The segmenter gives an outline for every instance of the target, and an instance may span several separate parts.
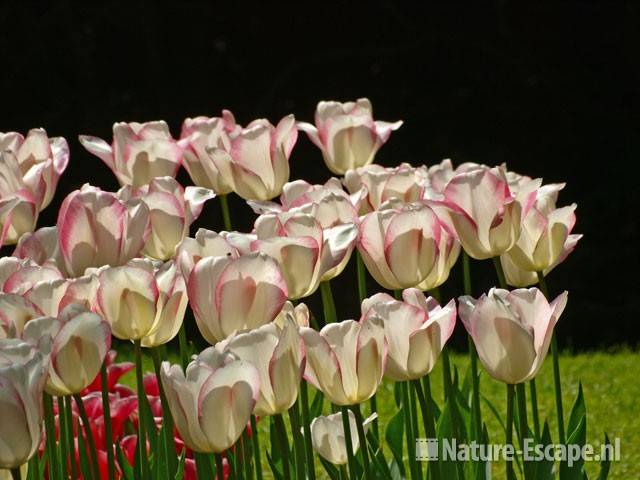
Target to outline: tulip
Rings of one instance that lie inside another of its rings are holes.
[[[228,241],[226,232],[217,233],[213,231],[201,228],[197,231],[195,238],[187,237],[177,246],[175,257],[183,276],[187,280],[196,263],[204,257],[221,257],[238,258],[239,254],[236,248]]]
[[[399,167],[387,168],[377,165],[370,165],[347,171],[344,179],[344,183],[348,191],[358,199],[358,209],[362,215],[378,209],[388,200],[395,199],[408,203],[419,201],[425,197],[425,190],[428,185],[428,176],[426,167],[422,166],[415,168],[404,162]]]
[[[43,390],[46,379],[48,359],[44,355],[27,343],[17,339],[1,339],[0,344],[0,446],[0,468],[9,469],[16,468],[23,464],[36,452],[41,440],[41,428],[43,417],[42,400]]]
[[[537,288],[509,290],[494,289],[476,300],[469,296],[460,297],[458,310],[463,323],[473,340],[481,362],[489,374],[494,378],[509,384],[517,384],[533,379],[541,367],[550,345],[555,325],[566,306],[567,294],[566,290],[550,304]]]
[[[279,214],[263,214],[256,220],[255,229],[257,239],[251,243],[251,250],[265,253],[276,259],[281,266],[286,280],[290,299],[297,299],[308,296],[315,292],[321,281],[329,280],[343,269],[355,245],[357,237],[357,226],[352,223],[337,226],[332,228],[324,229],[313,215],[294,212],[286,212]]]
[[[136,189],[129,186],[123,187],[118,193],[120,199],[125,202],[135,198],[141,199],[148,206],[151,232],[141,253],[151,258],[165,261],[171,259],[174,255],[178,244],[188,235],[190,225],[199,217],[205,202],[215,196],[211,190],[189,186],[184,189],[173,177],[159,177],[151,180],[149,184]]]
[[[187,286],[189,301],[201,334],[212,345],[226,338],[237,331],[257,328],[274,320],[282,309],[287,297],[287,287],[282,272],[273,258],[261,253],[253,253],[238,258],[220,257],[206,257],[197,262],[190,275]]]
[[[231,147],[231,139],[238,135],[242,129],[235,121],[232,112],[223,109],[222,116],[210,118],[202,116],[185,119],[182,126],[181,139],[179,143],[184,149],[183,164],[195,185],[213,190],[218,195],[228,194],[232,191],[232,187],[222,177],[207,150],[215,148],[220,148],[225,151],[229,152]]]
[[[75,277],[83,275],[88,267],[100,267],[104,265],[117,266],[123,265],[140,253],[150,232],[149,223],[149,210],[145,203],[137,199],[124,202],[119,200],[116,194],[105,192],[88,184],[66,196],[61,206],[58,217],[57,226],[59,237],[60,248],[69,276]]]
[[[260,375],[254,366],[241,360],[234,360],[210,347],[204,350],[186,369],[186,375],[179,366],[163,362],[161,366],[161,377],[171,413],[178,431],[186,446],[197,452],[206,453],[219,453],[231,447],[239,438],[246,426],[260,393]]]
[[[428,168],[428,174],[429,186],[427,189],[427,195],[430,197],[436,197],[443,194],[445,188],[451,179],[458,174],[468,172],[480,168],[489,168],[483,165],[472,162],[464,162],[454,169],[451,159],[444,159],[438,164],[433,165]],[[507,171],[507,176],[510,174]]]
[[[185,283],[174,262],[167,262],[157,270],[149,260],[138,260],[123,266],[104,269],[99,275],[97,295],[97,311],[109,322],[114,336],[120,339],[140,340],[143,347],[154,347],[167,343],[176,336],[182,324],[188,301]]]
[[[320,332],[302,326],[301,331],[306,350],[307,360],[304,376],[307,381],[322,392],[333,403],[341,406],[358,404],[371,398],[375,393],[382,379],[387,356],[387,345],[384,334],[384,323],[379,317],[372,315],[359,322],[351,320],[326,325]]]
[[[329,462],[336,465],[345,465],[348,461],[347,451],[344,432],[345,432],[341,413],[335,413],[327,416],[321,416],[314,418],[311,424],[311,437],[313,448],[320,456]],[[349,420],[350,436],[352,444],[352,450],[355,455],[360,446],[355,414],[351,411],[348,412]],[[367,432],[370,425],[378,416],[374,413],[363,422],[364,431]]]
[[[283,186],[289,179],[289,157],[297,139],[297,132],[293,115],[288,115],[281,120],[275,128],[265,119],[255,120],[230,139],[230,147],[228,151],[218,146],[207,150],[223,181],[230,185],[233,191],[246,200],[268,200],[280,194]]]
[[[129,123],[121,122],[113,124],[113,140],[111,145],[99,138],[80,134],[79,139],[82,145],[91,153],[98,157],[113,171],[121,186],[130,185],[134,187],[139,187],[150,183],[153,178],[167,176],[175,177],[182,161],[182,150],[171,136],[168,126],[165,121],[155,121],[140,124],[133,122]]]
[[[33,194],[26,186],[19,171],[20,167],[17,160],[11,151],[0,152],[0,245],[16,243],[19,238],[26,233],[32,232],[35,228],[39,212],[39,208],[37,200]]]
[[[51,227],[43,227],[34,231],[21,236],[12,255],[21,259],[29,259],[39,265],[46,266],[53,266],[63,273],[66,273],[64,262],[60,250],[58,241],[57,226]]]
[[[0,293],[0,339],[11,338],[21,338],[26,323],[33,319],[43,316],[43,312],[31,301],[17,294],[4,293]]]
[[[378,283],[388,289],[401,289],[416,286],[425,280],[435,270],[434,277],[438,277],[440,248],[445,227],[430,207],[424,203],[406,204],[400,208],[391,208],[372,212],[364,216],[360,224],[360,234],[358,249],[368,270]],[[448,253],[444,251],[445,264],[451,264]]]
[[[372,163],[375,155],[380,147],[388,140],[392,131],[396,130],[402,125],[402,121],[391,123],[373,120],[371,103],[368,99],[362,98],[354,102],[322,101],[318,103],[315,115],[315,126],[308,123],[298,122],[298,128],[306,133],[311,141],[321,150],[325,163],[332,172],[338,175],[343,175],[348,170],[364,166]]]
[[[260,378],[260,391],[254,411],[255,416],[268,416],[281,414],[289,409],[297,399],[299,386],[304,371],[305,363],[304,346],[296,324],[293,320],[289,318],[281,329],[274,322],[247,332],[239,333],[216,345],[216,349],[231,353],[236,357],[253,365],[257,368]]]
[[[79,393],[91,384],[98,374],[111,345],[111,331],[107,322],[98,315],[85,309],[78,305],[71,305],[61,312],[58,317],[42,317],[28,322],[24,329],[23,338],[37,346],[50,355],[51,360],[48,378],[45,389],[50,395],[61,396],[71,395]]]
[[[388,354],[385,375],[393,381],[404,381],[418,379],[431,372],[443,348],[453,332],[456,318],[456,308],[454,299],[442,308],[433,297],[427,297],[417,289],[405,289],[402,295],[403,301],[396,300],[388,294],[380,293],[366,299],[362,303],[362,314],[364,319],[374,315],[382,319],[388,348]]]
[[[310,323],[310,311],[306,304],[302,303],[298,303],[295,307],[290,301],[286,301],[281,311],[273,321],[279,328],[283,329],[290,320],[299,327],[309,327]]]
[[[512,248],[520,236],[522,221],[535,198],[535,191],[539,186],[540,180],[532,180],[515,196],[510,190],[502,167],[490,169],[482,166],[454,176],[447,184],[444,190],[444,203],[448,208],[451,222],[466,253],[474,259],[485,259],[498,256]]]

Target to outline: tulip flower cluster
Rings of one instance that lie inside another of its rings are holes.
[[[29,478],[141,479],[164,478],[263,478],[265,444],[256,423],[270,430],[270,451],[265,458],[275,478],[315,479],[320,464],[330,478],[423,478],[423,465],[416,461],[414,438],[422,436],[482,442],[488,437],[481,410],[478,359],[488,376],[507,385],[506,442],[513,443],[514,401],[518,401],[518,440],[550,441],[541,432],[534,382],[550,349],[553,356],[559,442],[576,435],[577,405],[565,429],[555,327],[566,306],[567,292],[549,299],[545,278],[577,245],[575,205],[556,207],[562,184],[546,184],[507,169],[472,163],[385,167],[373,163],[381,147],[403,123],[375,121],[369,99],[352,102],[319,102],[314,125],[286,116],[275,125],[262,118],[241,126],[227,109],[218,117],[186,118],[176,139],[165,122],[115,123],[111,144],[92,136],[80,135],[81,145],[108,165],[122,187],[115,193],[87,184],[68,194],[61,204],[56,225],[35,228],[39,212],[49,204],[70,156],[66,141],[34,128],[26,137],[16,133],[0,134],[3,173],[0,185],[0,243],[16,245],[13,255],[0,260],[0,466],[20,478],[20,467],[28,462]],[[288,178],[299,130],[317,146],[333,177],[320,186]],[[353,259],[357,269],[360,318],[341,321],[330,288]],[[470,341],[466,394],[449,362],[448,344],[459,316]],[[461,469],[434,458],[426,464],[430,479],[485,478],[487,464],[478,461]],[[493,259],[499,285],[476,299],[471,295],[471,260]],[[226,195],[239,195],[257,215],[251,232],[233,231]],[[191,238],[190,226],[214,197],[221,204],[224,222],[216,231],[202,228]],[[459,298],[441,302],[439,289],[456,264],[462,264],[464,284]],[[397,411],[391,420],[378,416],[376,395],[385,382],[394,383]],[[445,402],[441,409],[431,394],[431,371],[442,361]],[[114,363],[116,344],[133,352],[134,363]],[[312,312],[302,301],[320,291],[324,311]],[[174,178],[183,166],[195,185],[183,186]],[[133,369],[136,391],[118,381]],[[155,371],[144,372],[143,357],[150,357]],[[524,383],[531,384],[531,405],[527,407]],[[367,293],[369,275],[381,287]],[[515,468],[507,463],[508,479],[515,479]],[[528,407],[535,422],[532,430],[527,423]],[[524,479],[534,478],[524,462]],[[409,462],[401,454],[406,441]],[[198,352],[202,339],[210,345]]]

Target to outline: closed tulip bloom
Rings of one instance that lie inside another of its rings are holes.
[[[476,300],[469,296],[460,297],[458,310],[463,323],[473,340],[481,362],[489,374],[494,378],[509,384],[522,383],[535,377],[541,367],[549,348],[555,325],[566,306],[567,292],[565,291],[550,304],[537,288],[508,290],[494,288]]]
[[[356,243],[358,231],[357,226],[351,223],[324,229],[313,215],[294,212],[286,212],[279,214],[263,214],[256,220],[255,229],[257,240],[251,243],[251,250],[265,253],[276,259],[281,266],[286,280],[290,299],[298,299],[311,295],[318,287],[321,281],[330,279],[342,270]]]
[[[406,162],[396,167],[387,168],[374,164],[347,171],[344,179],[344,183],[348,191],[358,199],[358,209],[362,215],[378,209],[387,201],[391,199],[397,199],[405,203],[420,201],[424,198],[428,182],[427,168],[423,166],[413,167]]]
[[[312,445],[314,450],[323,458],[334,465],[345,465],[348,461],[342,414],[338,412],[327,416],[321,416],[314,418],[310,425]],[[355,415],[352,411],[348,411],[350,433],[353,453],[356,454],[360,446]],[[370,425],[377,417],[375,413],[363,421],[364,432],[367,432]]]
[[[230,193],[233,189],[221,176],[216,166],[208,153],[209,149],[219,148],[228,152],[231,146],[231,139],[240,133],[242,127],[236,123],[233,114],[227,110],[223,110],[221,117],[208,117],[202,116],[185,119],[182,126],[180,144],[184,149],[183,164],[195,185],[213,190],[217,194],[221,195]]]
[[[535,191],[539,186],[539,181],[532,181],[516,195],[512,194],[501,167],[491,169],[484,167],[478,167],[467,172],[457,174],[449,181],[444,190],[444,204],[448,207],[451,220],[461,244],[468,255],[476,259],[485,259],[498,256],[511,249],[520,236],[522,221],[535,198]]]
[[[42,310],[32,302],[20,295],[7,293],[0,293],[0,339],[9,338],[21,338],[26,323],[33,319],[43,316]]]
[[[66,196],[59,211],[57,225],[60,248],[69,276],[75,277],[83,275],[88,267],[115,266],[123,265],[140,253],[150,233],[149,210],[145,203],[138,199],[123,202],[113,193],[104,191],[88,184]]]
[[[46,380],[48,359],[30,344],[16,339],[1,339],[0,344],[0,468],[7,469],[16,468],[25,463],[31,456],[35,454],[40,443],[43,417],[42,400],[43,390]]]
[[[113,124],[113,140],[111,145],[99,138],[86,135],[80,135],[79,139],[82,145],[91,153],[98,157],[113,171],[121,186],[130,185],[137,187],[150,183],[153,178],[167,176],[175,177],[182,160],[182,150],[170,134],[168,125],[163,121],[154,121],[145,123],[127,122],[121,122]]]
[[[287,115],[275,127],[265,119],[255,120],[232,137],[229,149],[215,147],[207,150],[221,177],[226,184],[230,185],[234,192],[246,200],[269,200],[280,194],[283,186],[289,179],[289,157],[297,139],[297,132],[293,115]]]
[[[185,374],[179,366],[163,362],[161,368],[161,377],[171,413],[181,438],[187,447],[197,452],[206,453],[219,453],[231,447],[238,439],[246,427],[260,393],[260,375],[254,366],[241,360],[230,360],[227,354],[221,354],[211,347],[206,349],[192,362],[188,365]]]
[[[159,177],[153,179],[149,184],[136,189],[129,186],[123,187],[118,193],[120,199],[125,202],[137,198],[143,201],[149,210],[151,232],[141,253],[151,258],[165,261],[170,259],[175,255],[176,247],[188,234],[190,225],[199,217],[205,202],[215,196],[212,190],[190,186],[183,188],[173,177]]]
[[[368,270],[378,283],[388,289],[400,289],[414,287],[423,282],[437,265],[443,225],[430,207],[424,203],[406,204],[399,208],[391,208],[372,212],[361,218],[358,249]]]
[[[98,315],[85,309],[78,305],[71,305],[61,312],[58,317],[43,317],[32,320],[25,327],[23,339],[37,345],[50,356],[49,374],[45,389],[49,394],[59,396],[71,395],[79,393],[92,383],[97,376],[111,345],[111,331],[107,322]]]
[[[166,343],[175,337],[183,321],[188,301],[184,281],[174,262],[167,262],[158,269],[154,268],[152,262],[145,260],[138,260],[124,266],[104,269],[99,275],[99,284],[97,292],[97,310],[110,324],[113,335],[120,339],[140,340],[143,347],[154,347]]]
[[[260,376],[260,392],[254,411],[255,415],[264,416],[280,414],[288,410],[297,399],[299,386],[305,367],[304,345],[296,324],[290,317],[280,329],[275,323],[269,323],[251,331],[239,333],[220,343],[216,347],[232,354],[256,367]]]
[[[175,258],[185,279],[188,280],[190,273],[197,262],[201,259],[207,257],[223,257],[236,258],[240,255],[237,250],[227,239],[227,232],[222,232],[218,233],[201,227],[196,233],[195,238],[187,237],[177,246]]]
[[[373,120],[371,102],[365,98],[361,98],[354,102],[322,101],[318,103],[315,115],[315,125],[303,122],[298,122],[298,128],[306,133],[310,139],[321,151],[326,165],[334,174],[343,175],[348,170],[364,166],[373,162],[375,155],[381,146],[388,140],[392,131],[396,130],[402,125],[402,121],[391,123]]]
[[[320,332],[310,328],[300,328],[305,345],[307,360],[304,378],[318,389],[335,405],[354,405],[365,401],[375,394],[384,373],[387,356],[387,346],[384,333],[384,323],[379,317],[371,315],[360,322],[350,320],[326,325]]]
[[[362,314],[364,319],[374,315],[382,319],[388,347],[388,354],[385,374],[390,380],[401,381],[418,379],[431,372],[441,352],[454,330],[456,318],[456,307],[453,299],[442,308],[433,297],[427,297],[418,289],[407,289],[403,291],[403,301],[396,300],[388,294],[380,293],[366,299],[362,303]]]
[[[262,253],[252,253],[238,258],[220,257],[207,257],[200,260],[193,269],[188,279],[188,297],[199,329],[204,338],[212,345],[226,338],[237,331],[254,329],[274,320],[281,310],[287,298],[287,286],[281,271],[274,259]]]

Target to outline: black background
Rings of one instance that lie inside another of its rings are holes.
[[[275,122],[291,111],[298,119],[311,120],[317,100],[371,98],[376,119],[406,121],[377,155],[378,164],[393,165],[403,161],[432,164],[450,156],[455,162],[507,163],[511,169],[552,182],[567,181],[559,204],[578,203],[576,232],[586,234],[574,254],[548,278],[552,291],[570,290],[569,305],[558,326],[563,346],[581,349],[624,344],[636,345],[640,337],[638,298],[638,119],[639,4],[634,2],[541,4],[522,6],[515,2],[419,7],[411,2],[372,1],[368,2],[252,3],[238,2],[173,2],[169,5],[104,2],[97,6],[58,0],[55,6],[19,1],[3,1],[1,11],[0,131],[25,131],[40,125],[52,136],[65,136],[70,142],[71,162],[60,183],[54,203],[40,215],[39,227],[55,223],[56,209],[66,194],[88,182],[113,191],[118,186],[109,168],[81,148],[76,136],[84,132],[110,140],[112,122],[165,119],[177,137],[183,117],[202,114],[217,116],[222,108],[230,108],[242,125],[259,116]],[[330,177],[317,150],[302,133],[291,157],[292,177],[319,183]],[[342,318],[356,315],[354,272],[351,267],[333,286]],[[235,227],[248,230],[254,214],[236,196],[231,203]],[[476,294],[497,281],[487,264],[472,263]],[[197,224],[220,230],[222,224],[216,199],[209,202]],[[444,289],[445,296],[459,295],[462,284],[457,269]],[[319,315],[318,297],[309,302]],[[188,184],[188,176],[182,171],[178,178]]]

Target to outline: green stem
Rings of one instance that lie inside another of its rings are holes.
[[[180,327],[178,334],[180,356],[182,369],[185,370],[189,362],[189,348],[186,333],[186,327],[184,321]]]
[[[103,413],[105,432],[105,448],[107,453],[108,471],[108,480],[115,480],[115,458],[113,446],[113,439],[111,419],[110,406],[108,387],[107,369],[106,360],[104,361],[100,371],[101,383],[101,390]]]
[[[169,474],[174,477],[177,470],[177,458],[174,446],[174,440],[173,436],[174,424],[161,377],[161,361],[159,348],[153,348],[150,350],[159,391],[163,416],[164,439],[163,446],[168,465]]]
[[[58,413],[58,426],[59,452],[60,456],[62,479],[69,479],[69,465],[67,425],[66,414],[62,397],[56,397],[56,401]]]
[[[91,465],[94,477],[97,480],[100,478],[100,472],[95,441],[92,432],[90,423],[82,398],[79,394],[74,394],[74,399],[80,415],[84,429],[87,441],[89,454],[91,462]],[[78,437],[80,442],[81,435],[78,431]]]
[[[44,393],[43,396],[44,414],[44,418],[46,437],[47,458],[48,478],[51,480],[58,480],[58,468],[56,450],[56,435],[53,408],[53,400],[50,394]]]
[[[443,376],[444,396],[445,402],[449,397],[452,386],[451,370],[450,365],[450,361],[448,349],[446,345],[445,345],[442,351],[442,358]]]
[[[330,281],[324,281],[320,283],[320,287],[323,306],[325,324],[333,323],[337,322],[337,316],[335,304],[331,288]]]
[[[565,444],[565,434],[563,408],[562,395],[562,390],[560,376],[559,357],[555,330],[552,335],[551,346],[553,366],[554,384],[558,428],[560,443]],[[549,300],[549,294],[545,278],[543,272],[537,272],[538,281],[540,289],[545,297]]]
[[[36,453],[29,459],[28,463],[27,478],[40,479],[40,473],[39,475],[40,470],[39,463],[40,461],[38,452],[34,452]],[[32,475],[32,472],[36,472]]]
[[[289,410],[289,419],[292,433],[295,464],[296,468],[296,478],[302,480],[305,476],[305,456],[304,441],[302,437],[300,418],[298,407],[298,401],[296,401]]]
[[[135,372],[137,388],[138,404],[138,437],[137,441],[140,469],[143,480],[147,480],[150,475],[148,469],[148,462],[146,448],[145,415],[144,410],[147,399],[144,389],[143,380],[142,353],[141,340],[134,340],[135,362]]]
[[[276,431],[276,433],[282,454],[283,470],[283,476],[285,480],[290,480],[291,476],[290,471],[289,448],[289,444],[285,424],[283,418],[281,414],[273,415],[274,424]]]
[[[515,390],[513,384],[507,384],[507,409],[506,438],[505,445],[513,445],[513,421],[514,399]],[[507,464],[507,480],[515,480],[515,473],[513,467],[513,463],[511,457],[506,460]]]
[[[516,394],[518,405],[519,429],[520,436],[519,440],[521,449],[524,453],[525,446],[525,442],[528,437],[528,429],[527,418],[526,401],[525,386],[522,382],[516,385]],[[525,463],[524,468],[524,474],[525,478],[528,477],[527,473],[528,469]],[[524,457],[523,458],[523,462],[525,462]]]
[[[404,291],[401,289],[395,289],[394,291],[394,295],[395,299],[399,301],[403,301],[402,292]]]
[[[302,418],[304,433],[304,441],[306,457],[307,471],[308,480],[315,480],[315,467],[311,436],[310,425],[311,420],[310,418],[308,398],[308,389],[306,381],[302,379],[300,386],[300,398],[302,410]]]
[[[415,446],[415,435],[413,431],[413,422],[411,416],[411,408],[409,404],[409,395],[408,382],[401,382],[402,402],[402,408],[404,413],[405,435],[406,440],[410,474],[411,480],[417,480],[418,477],[416,465]]]
[[[256,470],[256,480],[262,480],[262,469],[260,449],[259,436],[256,419],[255,415],[251,415],[250,421],[252,434],[253,453],[255,466]],[[306,430],[305,435],[306,437]]]
[[[13,468],[10,470],[11,474],[13,480],[21,480],[21,474],[20,467],[15,467],[17,468]]]
[[[540,440],[540,428],[538,408],[537,393],[536,382],[534,377],[529,383],[530,389],[531,402],[533,423],[534,423],[534,432],[536,440]]]
[[[197,478],[207,479],[211,478],[212,480],[214,477],[212,469],[212,465],[208,456],[208,454],[199,452],[194,452],[194,458],[196,465]],[[222,479],[222,475],[216,477]]]
[[[242,435],[243,455],[243,460],[245,464],[246,468],[246,478],[250,480],[254,478],[254,466],[253,464],[252,441],[250,441],[248,432],[250,428],[245,428]]]
[[[502,266],[499,256],[492,258],[493,262],[499,282],[500,288],[504,289],[508,289],[508,287]]]
[[[420,435],[416,403],[416,395],[415,391],[411,387],[410,382],[407,382],[407,388],[409,395],[409,403],[411,410],[412,431],[413,433],[414,444],[412,456],[415,458],[415,441]],[[421,479],[422,477],[422,462],[418,462],[416,459],[416,473],[418,474],[418,478]]]
[[[351,480],[356,480],[357,478],[355,463],[355,459],[353,449],[353,445],[352,441],[350,424],[348,412],[349,411],[347,406],[340,407],[342,420],[345,443],[347,453],[349,472],[349,476]]]
[[[66,396],[63,397],[63,401],[65,412],[65,418],[67,425],[66,432],[67,436],[71,475],[71,479],[74,480],[78,477],[78,468],[75,456],[75,446],[74,425],[71,401],[71,397]]]
[[[214,456],[216,468],[216,478],[220,480],[224,478],[224,472],[222,456],[220,453],[215,453]]]
[[[242,434],[236,443],[235,448],[235,457],[234,455],[236,466],[236,474],[238,479],[244,480],[245,476],[244,472],[245,462],[245,452],[243,439]]]
[[[363,463],[364,477],[366,479],[373,478],[371,474],[370,467],[367,443],[367,441],[364,429],[364,420],[360,410],[360,406],[357,404],[350,407],[355,416],[356,424],[359,440],[359,445]]]
[[[436,438],[435,422],[432,409],[428,402],[419,380],[416,379],[411,381],[419,402],[422,416],[423,425],[426,437],[432,439]],[[428,468],[430,473],[429,480],[439,480],[440,476],[439,466],[436,461],[429,461]],[[423,382],[427,388],[430,396],[430,383],[429,376],[427,375],[423,377]]]
[[[227,195],[226,194],[222,195],[217,195],[220,200],[221,207],[223,219],[224,229],[229,232],[232,231],[232,226],[229,208]]]
[[[472,379],[472,406],[474,421],[473,427],[475,435],[471,438],[480,439],[482,434],[482,421],[480,405],[480,401],[479,382],[477,360],[478,360],[477,354],[473,340],[468,334],[468,343],[470,364]],[[472,295],[470,264],[469,256],[463,250],[463,282],[465,295]]]

